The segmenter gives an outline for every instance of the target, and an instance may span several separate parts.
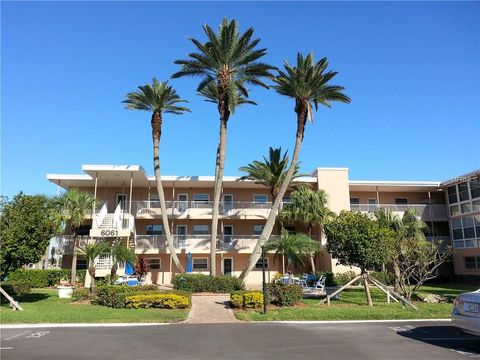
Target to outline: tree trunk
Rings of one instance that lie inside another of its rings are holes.
[[[365,290],[367,301],[369,306],[373,306],[373,304],[369,287],[368,279],[366,274],[364,272],[363,277]]]
[[[393,263],[394,275],[394,291],[398,293],[400,293],[401,289],[400,282],[400,278],[401,274],[400,273],[400,269],[396,261],[396,259]]]
[[[312,271],[313,274],[315,274],[316,270],[315,268],[314,253],[310,253],[310,259]],[[311,240],[312,237],[312,229],[313,225],[314,224],[310,223],[308,225],[308,233]]]
[[[304,135],[305,125],[307,118],[307,106],[304,104],[297,104],[296,108],[297,116],[297,126],[295,146],[291,163],[276,199],[272,206],[272,207],[261,235],[250,257],[247,265],[240,275],[240,279],[244,280],[255,265],[261,255],[261,248],[268,240],[271,234],[277,215],[281,201],[293,177],[300,153]]]
[[[114,261],[111,269],[110,276],[110,281],[111,285],[113,285],[115,281],[117,270],[118,266],[116,261]],[[116,260],[115,258],[114,260]]]
[[[88,272],[90,276],[90,293],[93,293],[93,289],[95,285],[95,266],[93,265],[93,261],[89,260],[89,263]]]
[[[228,91],[219,85],[219,99],[218,108],[220,116],[220,123],[219,138],[215,170],[214,197],[212,212],[211,233],[210,265],[210,275],[216,276],[216,244],[218,228],[218,223],[220,199],[222,191],[223,176],[224,170],[224,165],[226,156],[227,124],[230,113],[228,107]]]
[[[74,243],[73,250],[72,258],[71,273],[71,281],[70,281],[72,285],[75,285],[76,281],[76,272],[77,262],[78,242],[78,238],[76,228],[73,232],[73,245]]]
[[[176,266],[181,273],[185,272],[176,253],[174,245],[173,237],[170,230],[168,219],[165,197],[161,180],[159,154],[160,153],[159,146],[161,134],[162,119],[160,111],[155,111],[152,116],[152,121],[151,119],[154,156],[154,171],[159,199],[161,208],[162,222],[164,231],[167,238],[167,245],[173,260]]]

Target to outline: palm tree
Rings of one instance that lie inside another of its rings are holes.
[[[264,247],[268,251],[275,250],[275,256],[282,256],[284,265],[287,269],[292,263],[296,262],[305,265],[304,261],[310,254],[319,250],[319,243],[311,239],[308,235],[299,233],[297,234],[290,234],[287,230],[283,230],[281,238],[278,240],[269,240]],[[285,272],[285,267],[282,271]]]
[[[112,257],[112,266],[110,276],[110,281],[112,285],[115,280],[118,267],[118,262],[122,262],[125,264],[128,262],[132,264],[135,264],[137,258],[135,252],[127,247],[120,241],[116,241],[111,246],[110,250]]]
[[[331,213],[327,206],[327,196],[324,190],[317,190],[315,191],[309,188],[302,187],[294,191],[291,195],[290,202],[286,204],[280,214],[280,218],[286,221],[294,222],[296,221],[306,225],[308,236],[312,237],[312,230],[314,226],[323,226],[325,220]],[[310,257],[313,273],[315,270],[315,265],[312,253]]]
[[[96,271],[94,262],[96,257],[102,253],[108,251],[109,247],[106,243],[102,241],[103,242],[97,242],[89,243],[79,248],[80,253],[81,253],[87,258],[88,262],[88,272],[91,279],[90,292],[92,292],[95,285],[95,271]]]
[[[92,195],[74,188],[70,189],[59,198],[59,205],[61,213],[61,218],[64,223],[69,223],[70,230],[72,235],[73,245],[73,249],[71,273],[71,283],[75,285],[76,279],[76,270],[78,251],[78,231],[80,227],[84,222],[86,216],[92,209],[94,199]]]
[[[344,87],[328,84],[337,74],[337,72],[331,71],[327,71],[328,63],[327,59],[323,58],[315,64],[312,52],[305,57],[299,53],[297,55],[297,66],[292,66],[286,61],[284,65],[286,71],[278,70],[278,74],[273,80],[276,85],[274,87],[279,94],[286,96],[295,100],[294,110],[297,117],[297,125],[295,145],[291,163],[284,181],[279,191],[277,199],[273,204],[267,221],[260,237],[246,267],[240,276],[241,280],[246,277],[260,257],[261,253],[261,248],[265,243],[271,234],[280,205],[280,201],[284,195],[293,176],[298,160],[304,136],[304,132],[307,119],[313,122],[313,105],[317,111],[319,104],[330,107],[332,101],[338,101],[346,103],[350,103],[350,98],[342,93]]]
[[[240,103],[254,103],[250,101],[245,101],[249,96],[246,85],[253,85],[268,88],[261,78],[270,78],[274,76],[269,72],[275,68],[258,60],[266,54],[266,49],[255,49],[261,39],[251,39],[254,31],[252,27],[242,34],[239,33],[237,22],[233,20],[229,21],[224,18],[216,34],[208,25],[204,25],[203,29],[207,37],[207,42],[203,43],[193,38],[189,38],[199,52],[190,53],[188,60],[176,60],[175,64],[181,65],[181,70],[173,74],[172,78],[187,76],[201,77],[201,81],[197,88],[198,92],[217,105],[220,121],[219,140],[217,150],[215,170],[214,196],[211,229],[211,261],[210,271],[211,275],[216,275],[216,239],[218,224],[220,198],[221,194],[226,153],[227,126],[230,115]]]
[[[161,209],[163,228],[166,234],[168,247],[173,260],[180,272],[185,272],[181,264],[175,250],[173,239],[169,226],[165,199],[160,172],[160,152],[159,147],[162,128],[162,113],[169,113],[178,115],[191,110],[186,107],[179,106],[176,104],[188,102],[185,100],[181,99],[174,89],[166,82],[160,82],[154,77],[151,85],[147,84],[138,87],[138,90],[127,94],[127,98],[122,102],[126,104],[126,109],[135,110],[143,110],[152,112],[151,121],[153,145],[153,151],[154,171]]]
[[[270,189],[271,198],[273,203],[276,199],[287,172],[289,161],[287,154],[287,150],[282,156],[281,147],[275,149],[271,147],[269,149],[269,158],[263,157],[263,162],[256,160],[246,166],[240,167],[239,170],[248,174],[242,177],[238,180],[251,180],[258,184],[262,184]],[[298,173],[299,167],[297,163],[290,187],[291,188],[297,188],[306,184],[297,183],[293,183],[294,179],[304,176],[308,176],[308,174],[302,174]]]

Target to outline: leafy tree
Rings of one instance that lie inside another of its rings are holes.
[[[138,90],[127,94],[126,99],[122,102],[126,104],[126,109],[133,110],[143,110],[152,112],[151,120],[153,147],[153,151],[154,171],[161,209],[163,228],[166,234],[168,247],[173,260],[180,272],[183,274],[184,270],[176,253],[172,234],[169,227],[165,197],[161,179],[160,166],[160,141],[162,129],[162,113],[169,113],[179,115],[191,110],[186,107],[178,106],[178,104],[188,102],[180,98],[174,89],[166,82],[160,82],[154,77],[151,85],[147,84],[138,87]]]
[[[273,80],[275,84],[274,88],[279,94],[294,99],[295,103],[294,110],[296,114],[297,124],[295,146],[291,163],[286,176],[275,201],[261,235],[252,254],[246,267],[240,276],[243,281],[261,256],[261,248],[271,234],[276,218],[277,213],[280,207],[280,202],[284,195],[290,183],[296,168],[304,136],[304,132],[307,119],[313,122],[313,105],[317,110],[319,104],[330,107],[332,101],[338,101],[346,103],[350,103],[350,98],[342,93],[343,87],[329,84],[330,82],[338,73],[334,71],[327,71],[328,63],[327,59],[323,58],[318,62],[314,64],[313,54],[311,53],[305,57],[299,53],[297,55],[297,66],[292,66],[286,61],[284,65],[286,71],[278,70],[278,74]]]
[[[308,236],[312,237],[312,230],[314,226],[318,226],[323,227],[324,222],[331,213],[327,206],[327,196],[324,190],[317,190],[315,191],[309,188],[302,187],[292,192],[289,203],[285,204],[280,216],[284,221],[295,222],[299,222],[305,225],[307,229]],[[312,254],[311,261],[312,271],[315,271],[315,265]]]
[[[57,211],[54,200],[42,195],[31,196],[19,193],[10,201],[3,197],[0,201],[0,277],[4,277],[11,272],[25,264],[38,262],[44,254],[49,244],[50,239],[61,232]]]
[[[149,269],[149,267],[147,259],[143,256],[138,256],[134,268],[134,270],[138,280],[140,281],[140,279],[148,273]]]
[[[58,203],[60,207],[61,214],[60,217],[63,222],[69,224],[74,247],[73,248],[71,275],[71,283],[75,285],[76,279],[76,270],[78,251],[78,230],[83,223],[86,217],[92,209],[94,203],[94,199],[91,194],[79,190],[75,188],[71,188],[58,199]]]
[[[104,252],[108,251],[110,247],[107,243],[102,241],[98,242],[88,243],[83,246],[79,247],[79,252],[87,258],[88,262],[88,272],[91,279],[90,292],[92,292],[95,285],[95,272],[96,270],[94,261],[97,256]]]
[[[177,78],[185,76],[192,76],[202,78],[196,90],[208,100],[217,103],[220,120],[219,140],[216,159],[213,210],[211,228],[211,252],[210,271],[211,275],[216,275],[216,239],[218,224],[220,198],[221,194],[226,153],[227,126],[230,115],[235,111],[236,106],[243,104],[255,104],[248,100],[249,94],[246,85],[260,86],[268,88],[261,78],[272,78],[270,71],[275,68],[258,60],[266,54],[266,49],[256,49],[260,39],[251,39],[254,31],[252,27],[242,34],[239,33],[237,22],[233,20],[229,21],[224,18],[216,34],[207,24],[202,27],[208,40],[204,43],[193,38],[189,38],[195,46],[197,51],[189,54],[189,59],[175,61],[176,64],[181,65],[181,70],[173,74],[171,78]]]
[[[137,258],[135,252],[123,244],[121,240],[116,240],[111,246],[110,251],[112,255],[112,265],[110,277],[110,281],[113,283],[117,276],[118,262],[123,262],[125,265],[127,261],[132,264],[135,264]]]
[[[367,269],[382,264],[389,258],[393,235],[390,230],[380,227],[378,223],[367,215],[359,212],[342,211],[339,215],[331,218],[325,225],[325,231],[327,239],[326,248],[333,258],[337,259],[338,263],[342,265],[359,267],[362,274],[366,274]],[[368,303],[372,306],[372,302],[368,286],[368,282],[365,277],[364,285]]]
[[[287,268],[293,263],[300,263],[304,265],[307,258],[313,253],[320,249],[318,242],[313,240],[305,234],[297,233],[299,234],[290,234],[287,230],[283,230],[281,238],[278,240],[269,240],[265,246],[266,251],[276,250],[274,255],[283,257],[283,262]],[[286,272],[284,268],[282,272]]]
[[[258,184],[261,184],[269,188],[273,203],[276,199],[282,184],[285,179],[287,172],[289,161],[286,150],[282,156],[281,147],[273,149],[275,148],[269,147],[269,158],[263,157],[263,162],[256,160],[246,166],[240,167],[239,170],[248,174],[242,177],[238,180],[251,180]],[[298,188],[306,184],[297,183],[293,183],[293,180],[303,176],[308,176],[308,174],[303,174],[299,173],[299,166],[297,165],[289,188]]]

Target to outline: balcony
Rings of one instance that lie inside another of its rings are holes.
[[[257,235],[221,235],[217,237],[217,251],[222,252],[251,253],[260,237]],[[210,249],[211,235],[173,235],[174,246],[177,252],[182,253],[210,253]],[[135,252],[138,254],[148,254],[169,253],[167,245],[167,239],[165,235],[136,235],[135,240]],[[272,235],[269,239],[274,239],[280,237],[277,235]]]
[[[55,254],[60,255],[73,254],[73,248],[74,246],[73,241],[73,237],[70,235],[60,236],[54,237],[51,241],[51,245],[55,250]],[[89,240],[89,236],[78,236],[79,247],[83,247],[87,244]]]
[[[388,209],[394,213],[399,214],[397,215],[402,216],[407,209],[412,208],[416,210],[419,217],[424,221],[448,221],[447,205],[443,204],[407,204],[403,205],[397,204],[352,204],[351,202],[350,207],[351,211],[356,211],[367,212],[372,213],[378,209]]]
[[[221,218],[236,218],[265,219],[268,217],[272,203],[270,202],[221,202],[219,212]],[[212,215],[213,202],[209,201],[166,201],[167,215],[171,217],[180,218],[210,219]],[[131,208],[136,217],[140,219],[153,219],[161,216],[161,209],[159,201],[132,201]],[[124,208],[129,208],[130,204],[126,204]]]

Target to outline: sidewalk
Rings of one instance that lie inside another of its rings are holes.
[[[185,323],[191,324],[220,323],[232,323],[239,322],[234,316],[232,309],[228,305],[230,295],[217,294],[213,295],[192,295],[192,307]]]

